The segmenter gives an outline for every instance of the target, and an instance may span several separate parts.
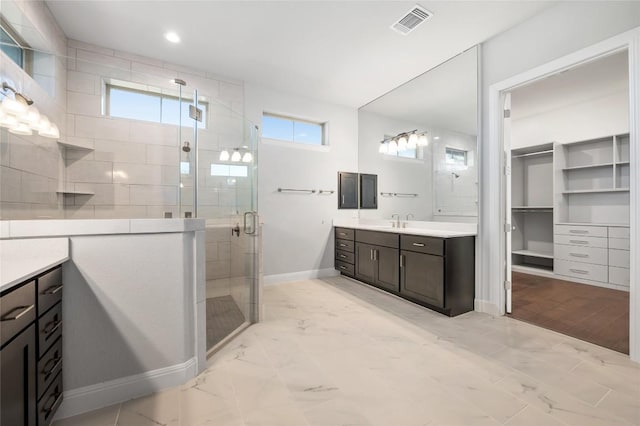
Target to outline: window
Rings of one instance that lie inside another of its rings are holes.
[[[445,163],[451,165],[462,167],[467,167],[467,151],[448,147],[446,147],[445,158]]]
[[[158,123],[194,127],[194,120],[189,117],[190,100],[183,98],[182,102],[176,97],[164,94],[159,91],[147,91],[124,86],[107,83],[106,87],[105,112],[108,116],[154,122]],[[199,102],[198,107],[203,110],[202,119],[198,127],[206,128],[207,104]]]
[[[3,52],[14,62],[21,68],[24,68],[24,50],[16,40],[15,38],[10,35],[4,27],[0,27],[0,50]]]
[[[326,145],[325,128],[325,123],[321,123],[264,113],[262,120],[262,137],[265,138],[310,145]]]
[[[240,165],[216,164],[214,162],[211,166],[210,172],[211,176],[236,177],[248,177],[248,167]]]

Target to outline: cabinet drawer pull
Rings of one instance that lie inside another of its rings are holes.
[[[56,393],[51,395],[48,400],[53,400],[53,403],[47,407],[47,404],[44,405],[42,411],[44,413],[47,415],[52,412],[54,408],[62,397],[62,392],[58,392]]]
[[[374,249],[373,252],[373,259],[374,261],[378,260],[378,253],[377,255],[378,250]]]
[[[346,266],[342,265],[341,264],[340,269],[344,269],[342,270],[347,269]]]
[[[401,268],[404,267],[404,257],[405,256],[401,255],[400,254],[399,265]]]
[[[341,232],[339,232],[339,235],[342,236],[347,236],[347,233]]]
[[[55,320],[46,324],[42,330],[45,335],[48,335],[53,333],[61,326],[62,322],[61,320]]]
[[[588,245],[589,243],[588,241],[580,240],[570,240],[571,243],[576,244],[581,244]]]
[[[374,261],[373,260],[373,249],[370,249],[370,260]]]
[[[34,304],[27,306],[23,306],[17,307],[4,316],[0,319],[2,321],[11,321],[20,319],[23,316],[32,310],[35,306]],[[16,313],[12,315],[11,316],[12,313]]]
[[[342,243],[339,243],[339,246],[342,247],[347,247],[347,245]]]
[[[588,254],[574,253],[570,253],[570,256],[581,258],[588,258],[589,256]]]
[[[587,234],[590,232],[586,230],[569,230],[569,233],[576,234]]]
[[[415,243],[415,242],[411,245],[419,247],[423,247],[426,245],[423,243]]]
[[[58,369],[62,362],[62,358],[60,357],[58,358],[53,358],[48,361],[45,365],[44,364],[43,371],[40,373],[45,376],[49,376],[52,373]],[[47,368],[47,367],[52,364],[51,368]]]
[[[345,258],[348,257],[342,254],[340,254],[339,257],[341,258]]]
[[[61,289],[62,291],[63,286],[61,283],[60,285],[48,287],[47,289],[43,290],[42,294],[45,295],[52,295],[58,293]]]
[[[571,272],[579,274],[588,275],[589,273],[589,271],[582,270],[576,269],[570,269]]]

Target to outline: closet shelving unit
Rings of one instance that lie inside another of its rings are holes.
[[[553,269],[553,215],[554,211],[553,200],[554,191],[553,174],[554,149],[553,142],[541,145],[512,150],[511,154],[512,204],[512,270],[521,272],[552,273]]]
[[[556,224],[628,224],[629,204],[629,134],[624,134],[557,145],[555,151],[556,165]]]

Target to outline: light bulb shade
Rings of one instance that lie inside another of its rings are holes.
[[[3,113],[0,118],[0,127],[10,128],[15,127],[18,123],[18,122],[17,118],[13,115],[7,114],[3,112]]]
[[[246,152],[242,157],[242,162],[249,163],[251,162],[253,158],[251,153],[250,152]]]
[[[224,151],[221,151],[219,158],[220,161],[228,161],[230,157],[230,155],[228,151],[226,150],[222,150]]]
[[[398,151],[398,145],[396,141],[395,140],[391,140],[388,145],[388,153],[391,154],[396,154]]]
[[[417,145],[420,146],[427,146],[429,142],[426,134],[419,135]]]
[[[33,106],[29,106],[27,110],[23,113],[20,120],[30,125],[31,127],[36,126],[40,123],[41,116],[37,108]]]
[[[242,157],[239,151],[237,150],[235,150],[232,155],[231,157],[231,161],[234,162],[238,162],[240,161]]]
[[[408,148],[407,147],[408,142],[406,137],[404,136],[403,136],[398,139],[398,151],[404,151]]]
[[[2,108],[5,112],[17,115],[20,115],[26,112],[28,105],[23,99],[19,97],[15,99],[10,99],[12,98],[5,97],[2,102]]]
[[[40,115],[40,117],[37,123],[33,124],[32,127],[33,129],[39,131],[37,132],[43,131],[47,132],[46,131],[50,128],[51,124],[48,118],[44,115]]]
[[[60,135],[58,127],[54,124],[50,124],[49,128],[43,130],[39,130],[38,133],[41,136],[49,138],[57,139],[61,136]]]
[[[15,126],[9,128],[9,132],[14,134],[21,135],[32,135],[32,132],[33,133],[31,129],[27,124],[18,122]]]
[[[388,150],[387,143],[385,142],[381,142],[379,148],[379,153],[386,154]]]
[[[408,140],[408,144],[407,145],[409,149],[415,149],[417,145],[418,141],[418,135],[414,133],[413,133],[409,136]]]

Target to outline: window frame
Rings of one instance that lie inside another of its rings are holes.
[[[468,150],[453,147],[449,146],[445,146],[445,165],[452,167],[459,167],[464,168],[468,167]],[[449,153],[451,152],[460,153],[464,153],[464,163],[462,164],[458,162],[450,161],[448,159],[453,157]]]
[[[265,116],[293,121],[295,127],[295,122],[306,124],[316,125],[320,127],[321,133],[321,144],[303,142],[286,139],[275,138],[264,136],[260,139],[269,141],[275,144],[283,146],[288,146],[318,150],[328,150],[329,146],[329,122],[294,116],[286,114],[263,111],[262,116],[263,120]],[[261,134],[264,130],[264,125],[262,121]]]
[[[3,17],[0,17],[0,28],[13,42],[20,51],[21,55],[21,64],[16,63],[6,52],[3,52],[12,62],[31,76],[33,73],[33,52],[30,47],[19,35]]]

